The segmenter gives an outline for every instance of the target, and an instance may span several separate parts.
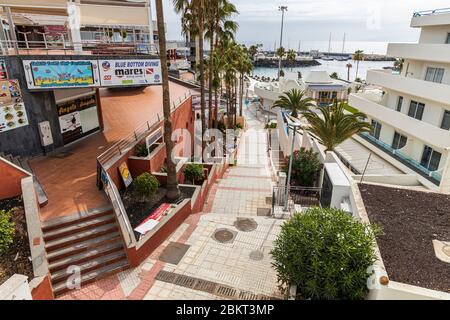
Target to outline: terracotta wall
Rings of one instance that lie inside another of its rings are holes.
[[[22,194],[21,185],[21,179],[27,176],[27,174],[20,170],[12,166],[6,162],[0,159],[0,181],[1,179],[0,188],[0,199],[6,199],[18,196]]]
[[[192,99],[188,99],[172,113],[172,120],[173,130],[178,129],[187,129],[193,137],[194,127],[192,104]],[[137,165],[131,162],[128,158],[134,154],[134,150],[130,150],[129,152],[123,154],[121,158],[113,165],[108,169],[108,173],[118,188],[120,189],[125,188],[118,169],[123,162],[126,162],[132,175],[136,175],[132,173],[143,173],[143,169],[148,165],[145,164]],[[163,152],[160,151],[150,162],[150,171],[159,171],[164,163],[165,157],[165,147]],[[157,128],[163,126],[163,122],[162,120]]]
[[[38,286],[33,289],[31,293],[32,295],[33,300],[53,300],[54,296],[52,288],[50,275],[49,273]]]
[[[139,265],[142,262],[159,246],[176,230],[191,213],[191,201],[187,201],[183,207],[179,209],[177,213],[167,222],[149,239],[138,249],[135,247],[127,250],[127,254],[130,266],[135,267]]]

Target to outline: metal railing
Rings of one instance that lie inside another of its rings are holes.
[[[450,12],[450,8],[441,8],[443,9],[438,9],[428,10],[416,12],[413,15],[413,17],[427,16],[430,15],[447,14],[449,14]]]
[[[320,199],[321,201],[321,196],[322,188],[316,187],[289,186],[287,202],[288,201],[293,204],[303,206],[301,207],[306,207],[321,206]],[[274,212],[275,206],[285,206],[286,202],[286,186],[277,186],[273,188],[272,201],[272,212]]]
[[[437,185],[439,185],[442,178],[442,175],[437,171],[431,171],[423,166],[417,161],[406,155],[399,150],[394,148],[386,143],[382,141],[377,139],[368,133],[361,133],[360,136],[394,157],[397,160]]]
[[[0,47],[5,55],[27,55],[31,54],[36,55],[47,55],[56,54],[71,55],[77,53],[87,55],[123,55],[158,54],[158,48],[156,45],[152,47],[148,42],[144,41],[120,42],[115,42],[99,40],[90,40],[78,42],[67,41],[64,37],[54,41],[42,40],[44,41],[28,40],[25,36],[25,40],[0,40]]]

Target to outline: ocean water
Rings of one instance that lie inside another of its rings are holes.
[[[351,60],[345,61],[323,61],[325,60],[316,60],[322,64],[320,66],[292,68],[283,68],[287,71],[297,72],[301,72],[303,78],[306,78],[310,71],[327,71],[328,75],[336,71],[341,79],[347,80],[347,69],[346,65],[350,62],[353,66],[350,71],[350,81],[354,81],[356,77],[356,62]],[[384,67],[392,67],[394,63],[393,61],[360,61],[358,73],[358,77],[362,79],[366,79],[366,75],[368,70],[373,69],[381,69]],[[262,76],[273,78],[276,78],[278,70],[277,68],[254,68],[253,74],[261,77]]]
[[[353,41],[346,41],[344,45],[343,40],[331,41],[331,52],[340,53],[343,51],[346,53],[353,53],[357,50],[363,50],[367,54],[380,54],[384,55],[387,51],[388,43],[386,42]],[[329,41],[303,41],[283,40],[283,46],[288,49],[293,49],[297,51],[299,50],[303,52],[308,52],[312,50],[318,50],[322,52],[328,52]],[[278,47],[278,43],[266,41],[256,43],[254,42],[244,41],[243,43],[248,46],[258,44],[263,44],[263,50],[274,51],[274,48]]]

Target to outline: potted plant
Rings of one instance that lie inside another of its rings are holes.
[[[135,153],[136,157],[145,158],[149,155],[149,151],[147,147],[146,143],[140,143],[136,145],[135,149]]]

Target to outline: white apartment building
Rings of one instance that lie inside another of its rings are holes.
[[[391,43],[388,47],[387,56],[405,59],[401,73],[388,70],[370,70],[367,74],[367,83],[379,88],[379,90],[368,90],[364,92],[350,95],[349,104],[367,114],[374,127],[374,132],[370,135],[366,134],[356,138],[380,155],[384,153],[384,158],[406,173],[416,173],[420,182],[431,189],[450,194],[450,9],[414,13],[410,27],[421,28],[420,41],[416,44]]]

